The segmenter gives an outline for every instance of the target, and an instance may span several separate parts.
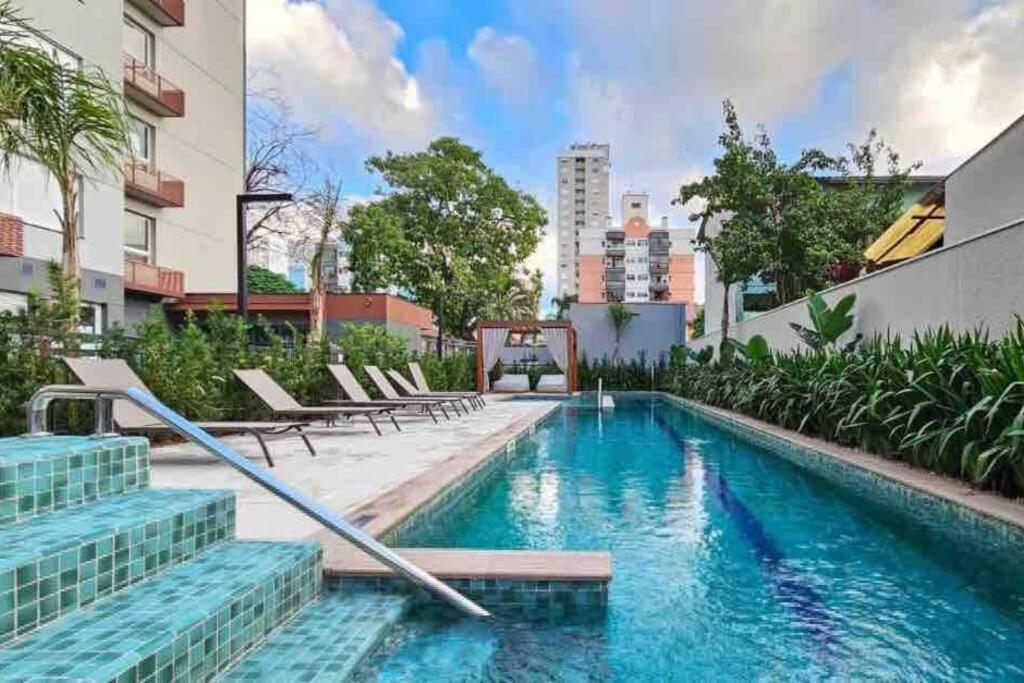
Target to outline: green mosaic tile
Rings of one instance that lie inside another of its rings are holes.
[[[207,680],[236,661],[318,596],[322,582],[321,550],[317,543],[226,542],[211,548],[190,562],[176,567],[94,604],[90,609],[76,612],[0,649],[0,681],[182,681]]]
[[[96,438],[81,436],[51,436],[38,438],[17,437],[0,439],[0,527],[117,494],[147,487],[150,479],[149,445],[147,439],[136,437],[114,437]]]
[[[233,538],[235,521],[234,494],[230,491],[169,489],[145,489],[35,518],[21,524],[0,528],[0,607],[0,644],[31,631],[40,625],[70,613],[141,580],[169,566],[189,560],[212,543]]]
[[[220,681],[271,681],[285,683],[304,681],[345,681],[361,662],[373,652],[390,629],[404,614],[412,598],[396,594],[363,592],[359,593],[327,592],[320,600],[307,607],[291,622],[270,636],[264,645],[226,672]]]

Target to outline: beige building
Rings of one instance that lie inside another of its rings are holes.
[[[626,302],[631,303],[666,302],[687,304],[687,314],[690,319],[694,313],[695,283],[693,241],[695,229],[669,226],[667,217],[662,217],[657,225],[652,226],[648,221],[649,199],[647,193],[630,193],[623,194],[621,202],[621,226],[587,229],[581,232],[577,268],[579,272],[578,293],[580,303]]]
[[[242,191],[245,153],[245,0],[91,0],[84,2],[45,0],[15,0],[30,22],[63,58],[100,68],[122,87],[132,119],[133,159],[126,160],[124,177],[84,178],[81,192],[83,297],[90,307],[85,318],[97,332],[117,321],[132,325],[153,305],[182,297],[186,291],[233,291],[236,285],[235,196]],[[0,277],[0,308],[16,308],[30,289],[45,290],[47,261],[60,260],[60,231],[53,210],[60,205],[56,189],[39,168],[25,161],[11,177],[0,181]]]
[[[580,281],[579,260],[581,234],[586,230],[605,229],[608,223],[610,153],[609,144],[573,144],[568,150],[559,154],[557,160],[557,219],[558,253],[557,290],[560,297],[579,294]]]

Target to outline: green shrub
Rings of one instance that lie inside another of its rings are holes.
[[[674,369],[668,383],[672,391],[689,398],[743,413],[789,428],[903,461],[1010,495],[1024,493],[1024,321],[1018,320],[1013,332],[994,342],[979,332],[957,334],[944,327],[915,335],[907,345],[898,338],[876,338],[847,353],[821,350],[774,355],[769,361],[755,364],[734,360],[730,366],[687,364]]]
[[[432,391],[476,391],[476,356],[474,352],[457,352],[440,359],[434,354],[429,353],[419,354],[416,359],[424,373]]]

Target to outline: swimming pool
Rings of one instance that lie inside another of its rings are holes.
[[[615,567],[607,611],[600,616],[549,622],[505,621],[482,623],[432,611],[407,619],[363,674],[364,680],[714,680],[868,678],[911,680],[1001,680],[1024,677],[1024,553],[1019,538],[965,517],[946,505],[921,504],[917,494],[867,500],[850,487],[740,440],[703,419],[659,398],[618,396],[615,411],[604,414],[567,405],[543,423],[502,470],[477,493],[470,508],[447,514],[416,534],[414,545],[460,548],[610,550]]]

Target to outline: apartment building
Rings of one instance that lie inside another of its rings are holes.
[[[610,144],[583,143],[571,145],[569,149],[559,154],[557,160],[557,220],[558,254],[557,289],[559,297],[579,294],[581,275],[579,266],[580,242],[583,231],[605,229],[608,224],[609,192]]]
[[[236,280],[234,197],[243,189],[245,118],[245,0],[91,0],[84,2],[45,0],[15,0],[29,22],[63,59],[99,68],[122,87],[131,117],[132,154],[121,176],[82,178],[81,200],[84,325],[96,333],[114,323],[135,324],[152,306],[182,298],[186,291],[234,291]],[[60,205],[58,192],[41,168],[25,160],[11,177],[0,180],[0,225],[17,227],[21,236],[15,248],[0,247],[0,308],[17,308],[31,289],[46,291],[47,262],[60,259],[61,235],[54,211]]]
[[[686,303],[689,317],[693,315],[695,289],[693,239],[696,231],[692,228],[669,227],[667,217],[662,217],[659,224],[653,227],[648,223],[649,195],[642,193],[628,193],[622,196],[621,207],[622,225],[605,229],[587,229],[581,232],[579,263],[579,295],[581,303],[620,302],[638,303],[647,302]]]

